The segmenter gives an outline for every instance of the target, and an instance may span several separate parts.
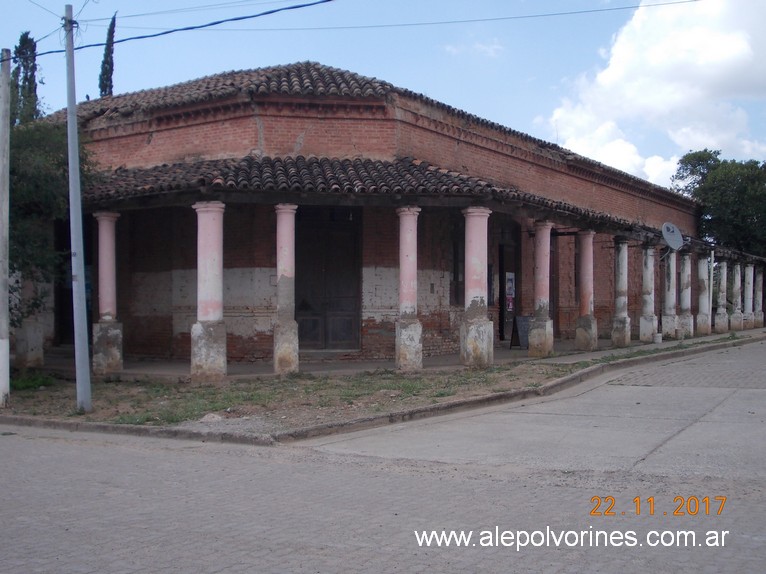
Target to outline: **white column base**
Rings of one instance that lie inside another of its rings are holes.
[[[575,341],[575,349],[583,351],[594,351],[598,349],[598,337],[597,322],[595,316],[591,315],[579,316],[576,322]],[[551,326],[551,342],[552,340],[552,324]]]
[[[529,336],[528,356],[533,357],[545,357],[550,356],[553,352],[554,339],[553,334],[553,321],[550,319],[541,319],[533,318],[530,325]]]
[[[614,317],[611,336],[613,345],[620,348],[628,347],[630,345],[631,337],[631,322],[630,317]]]
[[[663,338],[672,339],[676,339],[676,331],[678,327],[678,315],[662,315],[662,330]]]
[[[282,375],[299,372],[299,348],[298,325],[296,320],[289,319],[287,320],[278,320],[274,328],[274,352],[273,357],[275,374]]]
[[[728,313],[724,312],[725,313],[716,313],[715,317],[715,321],[714,330],[716,334],[723,334],[729,332],[729,318]]]
[[[224,321],[204,321],[193,324],[191,331],[191,373],[192,379],[201,380],[219,380],[227,374],[226,333],[226,327]]]
[[[10,384],[10,341],[7,337],[0,339],[0,408],[6,408],[9,406]]]
[[[690,338],[694,336],[694,317],[690,314],[683,314],[678,316],[677,325],[677,332],[679,336],[678,338]]]
[[[743,328],[746,330],[753,329],[755,326],[755,318],[754,313],[744,313],[743,316]]]
[[[711,315],[699,313],[696,317],[696,331],[698,336],[706,336],[711,334],[712,327],[711,324]]]
[[[461,363],[466,366],[473,367],[487,367],[492,365],[494,360],[494,331],[493,322],[486,319],[463,320],[460,329],[461,351]]]
[[[656,315],[640,316],[639,334],[641,342],[648,343],[654,343],[654,336],[658,331],[658,319]]]
[[[16,330],[15,337],[16,342],[15,353],[15,366],[18,368],[27,368],[42,367],[44,364],[44,335],[43,326],[33,317],[28,317],[22,321],[22,325]]]
[[[755,313],[754,314],[754,328],[760,328],[764,327],[764,313],[762,312],[757,312]]]
[[[422,324],[416,319],[402,319],[396,322],[396,342],[395,346],[396,360],[396,368],[403,371],[414,371],[422,369],[422,361],[423,357],[422,346]]]
[[[92,372],[96,375],[106,375],[112,373],[123,371],[123,332],[122,323],[114,321],[101,321],[93,325],[93,341]]]
[[[735,311],[729,318],[729,324],[730,330],[736,331],[740,331],[744,329],[744,316],[741,311]]]

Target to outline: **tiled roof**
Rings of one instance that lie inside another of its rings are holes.
[[[528,142],[541,153],[573,166],[615,177],[645,190],[669,195],[692,204],[693,202],[664,188],[567,150],[557,145],[487,120],[412,91],[397,87],[387,82],[314,62],[300,62],[292,64],[221,73],[178,84],[78,103],[78,115],[81,121],[137,116],[157,110],[171,110],[179,107],[235,97],[239,95],[252,97],[274,95],[302,97],[362,99],[373,98],[379,100],[393,94],[421,101],[428,105],[475,124]],[[47,117],[53,121],[64,121],[66,115],[64,109]]]
[[[83,102],[78,105],[78,116],[85,121],[104,116],[128,116],[157,109],[165,109],[231,97],[239,94],[357,98],[383,98],[396,88],[389,83],[340,69],[311,62],[302,62],[287,65],[221,73],[174,85],[107,97]],[[64,111],[51,115],[52,119],[64,120]]]
[[[117,169],[86,189],[83,198],[86,205],[98,206],[111,204],[116,207],[121,200],[154,197],[184,192],[240,192],[244,194],[295,193],[307,194],[402,195],[446,197],[465,196],[506,203],[516,203],[541,209],[552,214],[566,215],[596,223],[626,228],[636,227],[633,223],[606,214],[509,188],[500,188],[478,178],[471,177],[410,158],[387,161],[360,158],[348,159],[290,156],[278,158],[247,156],[240,159],[223,159],[164,165],[143,169]]]
[[[154,196],[187,190],[238,191],[250,193],[289,192],[345,194],[417,194],[446,195],[491,194],[494,187],[479,179],[464,176],[410,159],[387,161],[367,159],[307,158],[302,156],[278,158],[247,156],[240,159],[211,160],[158,166],[144,169],[117,169],[91,186],[84,195],[84,201],[100,202],[145,196]]]

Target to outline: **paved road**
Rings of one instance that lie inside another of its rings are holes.
[[[761,343],[674,361],[663,361],[606,376],[549,398],[306,442],[298,445],[259,448],[0,426],[0,571],[5,573],[318,572],[489,572],[762,573],[766,556],[766,344]],[[413,531],[474,530],[469,547],[419,547]],[[652,547],[648,543],[690,538],[676,535],[679,530],[695,532],[695,547]],[[606,511],[613,496],[615,516],[592,516],[595,495],[604,501],[597,510]],[[674,497],[684,497],[685,516],[673,516]],[[531,543],[516,551],[521,529],[531,534]],[[598,530],[624,545],[606,547]],[[562,541],[544,546],[548,529]],[[707,547],[708,533],[717,533],[719,546]],[[503,546],[492,539],[497,529],[506,533]],[[641,500],[641,516],[636,516],[634,498]],[[720,498],[727,500],[719,516]]]

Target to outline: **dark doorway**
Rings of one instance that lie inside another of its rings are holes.
[[[53,345],[69,345],[74,344],[74,330],[73,293],[71,266],[70,229],[68,220],[54,222],[54,249],[61,254],[61,262],[53,286],[54,328]],[[92,256],[93,236],[91,223],[86,215],[83,225],[83,238],[85,273],[86,305],[87,322],[91,323],[93,272]]]
[[[361,261],[360,252],[361,210],[357,208],[330,208],[298,207],[296,226],[296,320],[298,324],[301,349],[325,350],[358,349],[360,334],[360,307]]]
[[[520,226],[514,222],[503,223],[501,233],[498,258],[499,262],[500,290],[499,304],[500,308],[500,323],[499,328],[501,340],[511,341],[513,335],[514,319],[522,314],[521,305],[521,289]]]

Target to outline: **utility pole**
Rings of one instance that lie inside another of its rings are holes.
[[[10,177],[9,173],[10,155],[10,69],[11,53],[9,49],[3,49],[0,53],[1,68],[0,75],[0,408],[5,408],[9,406],[10,386],[9,287],[9,195]]]
[[[66,36],[67,100],[67,120],[70,223],[73,306],[74,316],[77,412],[88,412],[92,411],[86,298],[85,291],[85,274],[83,242],[78,130],[75,84],[74,50],[73,33],[75,25],[72,14],[72,5],[66,5],[64,21]]]

